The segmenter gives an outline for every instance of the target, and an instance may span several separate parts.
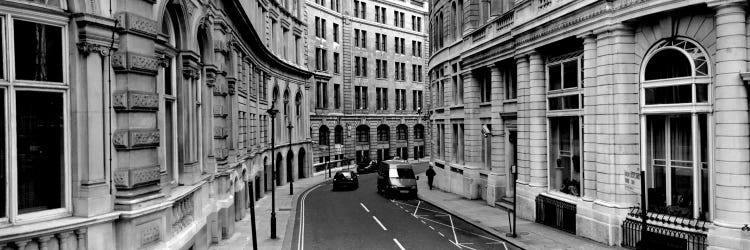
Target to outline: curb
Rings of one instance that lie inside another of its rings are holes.
[[[457,217],[492,235],[506,241],[508,243],[522,249],[537,249],[515,239],[509,238],[504,235],[499,233],[495,230],[481,224],[474,223],[471,219],[467,217],[462,215],[456,211],[452,209],[427,199],[422,195],[418,192],[417,197],[421,200],[432,205],[441,209],[447,212],[453,216]]]
[[[324,177],[321,182],[319,182],[306,188],[293,196],[291,207],[289,220],[288,218],[281,250],[282,249],[292,249],[292,238],[294,238],[294,230],[297,223],[298,217],[298,205],[300,197],[306,193],[310,190],[330,180]],[[313,176],[319,176],[318,174]]]

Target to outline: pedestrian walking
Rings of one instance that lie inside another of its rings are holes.
[[[428,185],[430,190],[432,190],[433,186],[434,177],[436,174],[436,173],[431,165],[430,165],[428,170],[426,171],[426,175],[428,179]]]

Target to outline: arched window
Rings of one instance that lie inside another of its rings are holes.
[[[343,132],[343,128],[341,125],[337,125],[335,128],[335,144],[343,144],[344,142]]]
[[[357,136],[357,141],[360,142],[368,142],[370,141],[369,136],[369,132],[370,128],[366,125],[359,125],[356,130]]]
[[[710,81],[708,57],[704,49],[692,41],[681,38],[663,40],[655,45],[647,56],[645,62],[645,66],[643,70],[642,77],[644,83],[645,105],[671,104],[690,103],[707,103],[709,98],[709,93],[708,82]],[[656,84],[649,84],[665,79],[684,79],[684,81],[677,81],[673,80],[667,85],[658,83]]]
[[[709,148],[712,131],[708,129],[710,122],[711,103],[711,76],[709,59],[704,49],[695,41],[682,37],[662,39],[654,45],[646,55],[641,70],[641,131],[645,131],[641,145],[645,145],[641,151],[641,161],[646,166],[647,204],[649,212],[663,214],[670,216],[704,220],[711,220],[711,208],[708,188],[712,185],[710,175],[712,167],[710,163],[712,149]]]
[[[279,89],[278,85],[275,85],[272,92],[272,100],[274,103],[278,100],[279,94]]]
[[[283,96],[283,101],[284,103],[283,110],[284,113],[290,120],[291,116],[289,108],[289,102],[290,92],[288,88],[287,88],[284,93]]]
[[[177,114],[177,80],[181,74],[177,74],[177,55],[165,55],[168,59],[168,63],[159,72],[161,84],[163,84],[164,118],[164,127],[160,131],[164,140],[163,148],[161,146],[164,162],[166,168],[167,180],[171,181],[178,176],[178,135],[179,135],[177,123],[178,119]],[[177,51],[177,42],[179,38],[178,28],[169,10],[166,10],[162,19],[162,33],[168,36],[167,45]]]
[[[322,145],[329,145],[329,130],[327,126],[324,125],[319,128],[319,144]]]
[[[378,137],[378,141],[382,141],[386,142],[390,140],[389,136],[390,130],[389,126],[384,124],[378,126],[377,131]]]
[[[402,124],[401,124],[397,126],[397,140],[407,140],[408,134],[408,128],[406,125]]]
[[[301,116],[301,112],[302,96],[300,92],[297,92],[295,99],[296,111],[296,116],[298,120],[299,120]]]
[[[414,138],[417,139],[423,139],[425,138],[424,131],[424,126],[421,124],[416,124],[414,127]]]
[[[458,22],[459,22],[456,3],[457,2],[453,1],[451,7],[451,11],[452,31],[454,40],[458,39],[459,32],[458,29]]]

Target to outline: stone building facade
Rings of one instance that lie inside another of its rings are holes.
[[[334,167],[346,162],[386,159],[397,156],[410,159],[423,158],[430,146],[425,140],[427,133],[425,122],[421,120],[418,111],[426,107],[428,99],[424,86],[426,82],[425,66],[427,61],[427,2],[419,0],[401,1],[385,0],[307,0],[309,70],[313,71],[311,104],[311,132],[314,144],[316,170],[326,169],[327,161]]]
[[[5,203],[0,206],[0,249],[203,249],[234,234],[234,223],[245,216],[252,199],[261,198],[272,186],[271,167],[277,168],[276,185],[312,175],[312,153],[309,130],[308,90],[311,73],[307,70],[305,54],[305,1],[251,0],[208,0],[22,1],[0,1],[0,105],[3,113],[0,158],[0,195]],[[272,124],[267,110],[272,107],[280,111]],[[276,150],[271,150],[271,137],[276,141]],[[276,164],[270,163],[274,152]]]
[[[518,216],[612,245],[634,247],[640,240],[642,197],[648,210],[649,244],[664,249],[750,249],[750,144],[747,82],[750,78],[748,59],[748,7],[746,1],[556,0],[537,1],[435,0],[431,2],[429,79],[433,105],[432,110],[433,149],[431,160],[437,171],[436,186],[472,199],[483,199],[491,206],[511,207],[512,197],[517,197]],[[518,178],[514,186],[512,166],[517,166]],[[645,190],[640,185],[643,177]]]

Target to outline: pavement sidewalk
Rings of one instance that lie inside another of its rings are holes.
[[[255,202],[255,207],[256,227],[257,231],[256,235],[259,249],[267,250],[276,249],[290,249],[291,239],[287,237],[287,233],[292,234],[293,231],[298,197],[308,189],[326,181],[331,179],[327,177],[327,171],[316,172],[312,177],[296,180],[293,182],[293,195],[289,195],[289,184],[277,186],[275,191],[276,201],[276,219],[277,223],[276,230],[277,239],[270,239],[271,192],[267,192],[264,197]],[[230,239],[220,241],[218,244],[211,245],[208,249],[219,250],[227,250],[252,249],[252,227],[249,210],[243,219],[235,223],[235,232]],[[332,173],[348,167],[331,168]],[[356,166],[349,166],[349,169],[356,169]]]
[[[608,246],[604,244],[526,220],[517,217],[517,238],[509,238],[504,235],[510,231],[507,211],[501,208],[489,206],[484,200],[470,200],[456,194],[445,192],[434,187],[432,191],[428,189],[426,174],[420,174],[418,182],[418,198],[444,210],[455,216],[475,225],[492,234],[525,249],[624,249],[624,248]]]

